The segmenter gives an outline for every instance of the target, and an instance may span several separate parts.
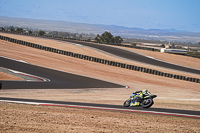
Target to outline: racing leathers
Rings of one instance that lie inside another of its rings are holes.
[[[136,106],[140,105],[140,101],[139,103],[140,99],[141,99],[146,96],[151,95],[150,91],[149,93],[148,90],[143,91],[145,90],[142,91],[136,91],[132,93],[130,97],[131,99],[130,107],[131,106]]]

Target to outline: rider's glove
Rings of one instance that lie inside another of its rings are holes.
[[[135,96],[137,94],[132,93],[130,97],[131,98]]]

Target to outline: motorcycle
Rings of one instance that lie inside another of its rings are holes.
[[[153,98],[156,98],[157,96],[158,95],[154,95],[150,94],[142,98],[140,97],[138,97],[134,100],[138,100],[136,101],[141,103],[138,105],[141,106],[144,108],[150,108],[154,103]],[[125,107],[129,107],[131,102],[131,98],[130,98],[126,100],[123,105]]]

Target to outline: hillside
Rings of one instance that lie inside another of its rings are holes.
[[[184,31],[180,31],[173,29],[152,29],[132,28],[127,27],[112,25],[100,25],[96,24],[78,23],[62,21],[49,20],[45,20],[29,19],[21,18],[1,17],[0,15],[0,27],[8,26],[12,26],[25,27],[33,29],[38,29],[54,31],[61,31],[75,33],[85,33],[97,35],[95,34],[101,34],[106,31],[110,32],[114,35],[118,35],[124,38],[133,38],[155,40],[168,41],[189,42],[195,43],[200,42],[200,33],[188,32]]]

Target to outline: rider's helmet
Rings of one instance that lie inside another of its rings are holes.
[[[142,90],[143,94],[147,94],[148,90],[146,89],[144,89]]]

